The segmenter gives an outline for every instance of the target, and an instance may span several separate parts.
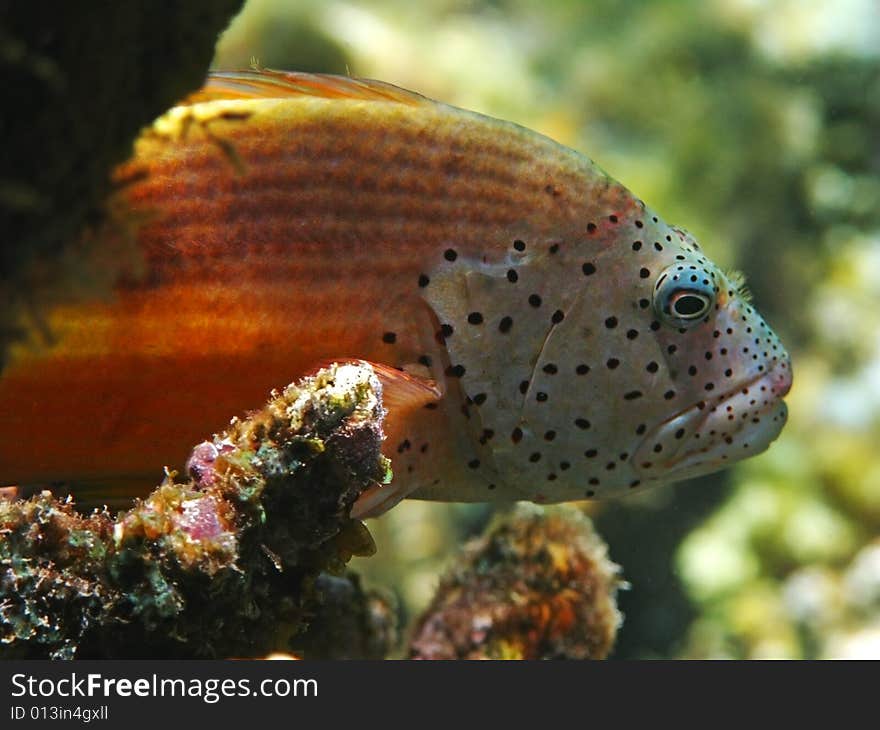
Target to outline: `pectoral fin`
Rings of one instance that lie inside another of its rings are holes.
[[[384,429],[386,436],[386,444],[396,445],[428,404],[437,403],[442,397],[442,392],[434,382],[383,364],[369,363],[380,381],[383,389],[383,404],[386,410]],[[357,519],[378,516],[392,507],[417,488],[418,484],[401,474],[393,478],[389,484],[375,485],[362,493],[352,508],[351,517]],[[392,454],[392,470],[394,465]]]

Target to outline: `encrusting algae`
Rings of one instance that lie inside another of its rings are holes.
[[[369,366],[333,365],[275,395],[266,407],[245,420],[234,420],[227,431],[193,449],[190,480],[179,484],[171,472],[150,496],[114,520],[106,510],[82,517],[69,499],[62,501],[45,492],[30,499],[0,502],[0,658],[262,656],[274,650],[291,650],[320,605],[325,572],[340,576],[350,557],[373,552],[372,539],[363,524],[349,517],[350,507],[365,487],[388,478],[389,463],[381,454],[382,424],[381,386]],[[373,635],[361,638],[373,656],[386,654],[394,637],[393,612],[383,608],[354,581],[350,585],[343,613],[359,615],[358,626]]]

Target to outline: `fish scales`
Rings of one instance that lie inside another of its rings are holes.
[[[377,514],[404,496],[466,501],[529,499],[541,502],[604,496],[710,471],[766,448],[782,426],[791,370],[786,352],[762,319],[684,231],[670,226],[585,157],[529,130],[380,85],[330,77],[256,72],[215,77],[192,103],[173,109],[140,138],[133,159],[118,170],[119,201],[135,221],[144,270],[123,276],[110,300],[57,308],[48,319],[57,341],[52,348],[21,349],[0,378],[0,481],[93,481],[152,476],[161,463],[178,469],[190,445],[279,386],[327,360],[358,357],[384,366],[389,409],[387,450],[396,470],[392,484],[365,496],[356,514]]]

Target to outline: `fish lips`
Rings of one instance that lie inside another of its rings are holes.
[[[648,432],[633,456],[632,463],[643,481],[677,481],[713,472],[735,462],[762,452],[777,438],[787,419],[787,407],[783,399],[790,389],[792,382],[791,362],[784,360],[767,372],[758,374],[722,395],[702,400],[677,413]]]

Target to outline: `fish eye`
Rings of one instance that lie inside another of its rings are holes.
[[[692,326],[709,314],[716,297],[716,288],[714,284],[714,274],[700,267],[683,264],[677,264],[666,269],[658,278],[654,290],[654,309],[658,316],[671,326],[679,328]]]
[[[672,314],[682,319],[695,319],[704,316],[708,311],[711,303],[707,296],[701,292],[683,289],[672,294],[669,307]]]

